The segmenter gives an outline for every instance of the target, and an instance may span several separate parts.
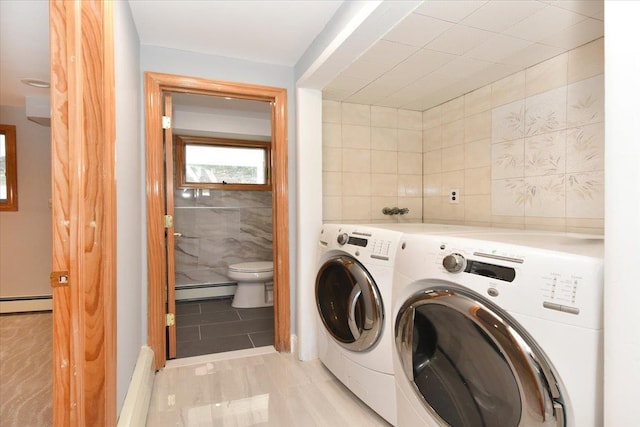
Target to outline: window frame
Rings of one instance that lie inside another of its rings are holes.
[[[18,211],[18,205],[17,172],[17,156],[16,133],[16,126],[0,124],[0,134],[4,135],[5,142],[6,164],[6,175],[7,199],[0,199],[0,211]]]
[[[174,142],[175,152],[175,163],[176,187],[182,189],[186,188],[207,189],[236,190],[262,191],[271,190],[272,165],[271,146],[271,141],[264,141],[233,139],[209,137],[191,136],[177,135]],[[186,179],[186,145],[197,145],[195,144],[222,147],[258,148],[265,150],[266,162],[266,169],[265,184],[212,183],[200,183],[188,182]]]

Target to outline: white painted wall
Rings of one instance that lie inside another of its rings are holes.
[[[640,271],[636,266],[636,259],[640,253],[640,141],[640,84],[640,49],[637,42],[640,38],[640,28],[637,23],[637,18],[640,14],[640,2],[623,0],[618,1],[606,0],[605,5],[606,26],[605,31],[605,93],[606,99],[605,140],[605,376],[605,426],[627,426],[638,425],[638,411],[637,406],[640,401],[640,335]]]
[[[296,200],[296,163],[292,159],[296,158],[295,118],[296,104],[294,89],[294,70],[290,67],[260,63],[159,47],[142,45],[140,55],[140,65],[142,72],[150,71],[228,81],[263,85],[287,89],[288,115],[288,150],[289,166],[288,170],[289,222],[289,253],[290,261],[291,315],[292,333],[295,333],[296,315],[296,268],[297,264],[295,232],[297,225],[297,220],[295,212]]]
[[[141,138],[142,119],[141,108],[141,77],[139,65],[139,38],[133,22],[128,2],[114,2],[115,81],[116,115],[116,169],[117,191],[117,407],[120,412],[141,347],[146,343],[146,323],[147,317],[146,294],[146,227],[144,173],[144,145]]]
[[[18,177],[18,211],[0,211],[0,298],[27,296],[50,296],[49,275],[51,271],[52,246],[51,233],[51,210],[48,203],[51,198],[51,159],[50,128],[32,122],[27,119],[25,107],[9,106],[0,106],[0,123],[16,126],[17,165]]]
[[[230,138],[264,139],[264,137],[271,138],[271,123],[270,116],[266,119],[237,114],[226,114],[184,111],[174,109],[173,114],[173,124],[174,134],[178,134],[182,131],[189,131],[190,135],[194,131],[204,132],[212,134],[217,137]]]

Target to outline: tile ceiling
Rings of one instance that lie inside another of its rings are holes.
[[[339,75],[323,92],[324,99],[422,111],[603,36],[604,32],[604,0],[487,0],[479,1],[453,0],[428,0],[423,3]]]

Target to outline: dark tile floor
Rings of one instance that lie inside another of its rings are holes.
[[[181,358],[264,346],[273,345],[274,327],[274,320],[273,307],[245,309],[238,309],[231,307],[232,298],[225,298],[211,300],[176,302],[177,346],[177,357]]]

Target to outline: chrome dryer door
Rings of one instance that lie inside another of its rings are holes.
[[[551,427],[565,427],[564,403],[555,378],[546,357],[533,340],[512,317],[489,301],[469,290],[455,285],[438,285],[416,293],[405,302],[399,312],[395,327],[396,348],[402,362],[404,372],[396,372],[396,375],[404,375],[411,383],[416,395],[423,403],[427,411],[443,426],[462,427]]]
[[[316,303],[320,317],[326,329],[338,344],[351,351],[365,351],[375,346],[380,336],[383,325],[383,311],[382,302],[379,291],[370,274],[357,260],[348,255],[338,255],[330,258],[321,265],[317,274],[315,288]]]

